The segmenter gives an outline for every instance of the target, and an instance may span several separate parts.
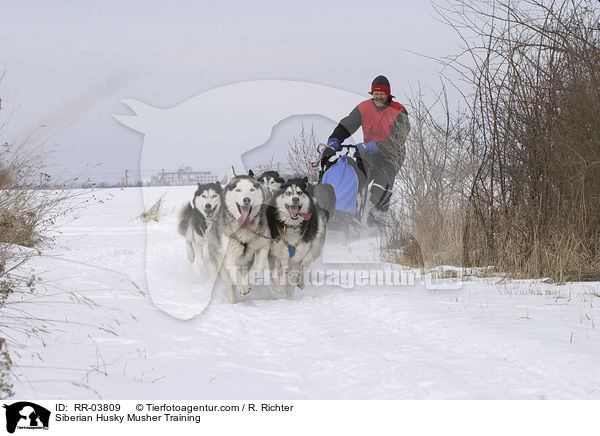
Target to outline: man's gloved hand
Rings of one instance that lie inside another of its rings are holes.
[[[340,146],[340,142],[339,139],[335,138],[330,138],[327,143],[327,145],[331,147],[336,151],[338,151]]]
[[[327,162],[331,157],[332,156],[336,154],[336,151],[335,151],[328,147],[327,147],[323,150],[322,155],[322,162]]]
[[[358,143],[355,147],[360,151],[366,151],[374,153],[378,153],[378,149],[375,141],[372,141],[364,143]]]

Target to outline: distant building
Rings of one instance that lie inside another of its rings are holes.
[[[219,176],[209,171],[193,171],[191,167],[187,166],[179,169],[176,171],[164,171],[157,174],[153,175],[150,184],[153,185],[191,185],[217,182],[219,180]]]

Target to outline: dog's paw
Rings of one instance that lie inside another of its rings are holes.
[[[246,295],[250,293],[251,289],[252,288],[248,285],[242,285],[237,287],[241,295]]]
[[[288,285],[294,287],[299,285],[299,284],[302,280],[302,275],[301,271],[297,270],[293,270],[288,272]]]

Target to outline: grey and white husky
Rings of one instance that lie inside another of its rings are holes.
[[[306,268],[321,255],[326,233],[327,213],[315,203],[307,191],[307,178],[302,179],[291,179],[284,183],[273,198],[267,211],[267,216],[272,239],[268,258],[272,282],[278,292],[292,296],[296,286],[303,289],[304,285],[303,275]]]
[[[222,189],[218,182],[206,184],[199,184],[192,201],[180,210],[178,232],[185,237],[187,250],[187,259],[192,263],[195,259],[201,273],[205,278],[208,274],[208,263],[207,259],[208,239],[208,234],[216,219],[221,208],[221,199]]]
[[[277,192],[278,192],[281,186],[285,181],[280,175],[277,171],[271,170],[270,171],[266,171],[261,174],[257,179],[267,190],[270,197],[271,197]]]
[[[264,201],[267,197],[263,186],[249,175],[236,176],[232,168],[229,175],[229,180],[223,191],[222,200],[222,207],[217,220],[209,235],[209,251],[216,268],[225,283],[227,299],[231,303],[237,303],[234,285],[243,296],[250,292],[250,285],[245,276],[247,271],[249,279],[258,280],[262,278],[266,265],[270,241],[269,228],[267,224]]]

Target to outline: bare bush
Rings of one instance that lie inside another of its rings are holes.
[[[458,0],[452,8],[439,9],[441,15],[463,38],[466,60],[462,57],[447,59],[447,65],[455,68],[475,90],[468,98],[471,107],[469,137],[471,152],[481,163],[472,184],[465,227],[464,252],[466,263],[474,265],[492,263],[506,271],[528,276],[551,276],[562,281],[564,276],[581,277],[600,271],[600,167],[600,44],[600,3],[591,0],[550,2],[525,0],[519,2],[488,0],[482,1]]]
[[[0,335],[10,338],[12,330],[29,331],[34,337],[39,330],[34,321],[23,318],[19,320],[18,327],[13,324],[14,320],[12,316],[8,316],[4,307],[11,294],[20,294],[35,295],[38,278],[33,272],[25,267],[32,257],[37,256],[54,244],[56,235],[56,223],[58,218],[66,214],[74,207],[76,194],[65,190],[48,190],[40,189],[40,184],[47,182],[48,178],[43,167],[43,152],[25,147],[14,147],[4,144],[0,153],[1,182],[0,193],[0,308],[3,316],[0,325]],[[0,353],[0,395],[8,396],[12,389],[7,380],[7,369],[11,364],[7,351],[4,347]]]
[[[318,144],[318,139],[314,131],[313,125],[308,133],[302,123],[301,130],[299,136],[294,138],[289,144],[288,153],[288,163],[293,173],[300,177],[306,176],[310,178],[310,175],[315,171],[311,164],[319,159]]]
[[[406,142],[406,157],[397,177],[394,189],[395,204],[392,209],[390,224],[386,232],[387,248],[393,250],[397,262],[428,268],[443,264],[462,265],[463,250],[462,245],[464,216],[466,200],[476,167],[464,138],[465,116],[452,117],[444,88],[428,106],[420,89],[409,101],[412,128]]]
[[[55,241],[57,220],[68,213],[77,206],[77,193],[66,189],[43,189],[50,180],[44,165],[48,154],[39,147],[24,144],[15,146],[5,142],[0,148],[0,309],[2,313],[0,324],[0,339],[0,397],[8,397],[11,393],[11,387],[8,380],[8,374],[11,362],[5,345],[14,345],[14,342],[6,341],[15,332],[24,332],[31,336],[37,336],[40,331],[34,320],[13,314],[14,310],[7,309],[7,301],[12,294],[36,295],[38,278],[33,271],[24,268],[31,259],[54,245]],[[7,123],[0,121],[0,134]]]
[[[253,170],[255,177],[258,177],[263,173],[267,171],[276,171],[280,172],[282,170],[280,165],[279,162],[275,162],[274,157],[273,155],[269,160],[262,163],[254,167]]]
[[[142,222],[147,223],[151,222],[151,221],[155,222],[159,222],[161,218],[165,217],[168,214],[164,207],[164,198],[165,194],[163,194],[152,206],[143,212],[138,217]]]

